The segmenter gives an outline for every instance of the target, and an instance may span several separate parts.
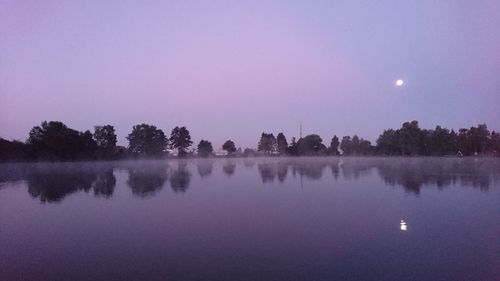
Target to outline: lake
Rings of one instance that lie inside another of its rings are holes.
[[[500,280],[500,158],[363,158],[261,158],[32,164],[0,164],[0,280],[317,280],[462,280],[473,281]]]

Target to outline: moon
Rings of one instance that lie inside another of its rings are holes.
[[[403,86],[404,82],[402,79],[399,79],[395,81],[395,85],[399,87],[402,86]]]

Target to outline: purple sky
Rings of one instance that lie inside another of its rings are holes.
[[[196,144],[202,138],[212,141],[216,149],[229,137],[242,147],[255,147],[261,132],[284,132],[288,139],[299,134],[299,124],[302,120],[304,134],[319,133],[327,144],[333,135],[357,134],[372,141],[387,127],[398,128],[403,122],[415,119],[426,129],[439,124],[456,129],[486,122],[491,129],[500,130],[500,2],[496,0],[342,1],[137,1],[47,1],[0,0],[0,137],[25,140],[30,129],[44,120],[59,120],[78,130],[92,129],[95,124],[112,124],[116,128],[120,144],[126,145],[126,137],[135,123],[150,123],[164,130],[167,135],[175,125],[187,126]],[[394,81],[401,78],[407,83],[402,87],[395,87]]]

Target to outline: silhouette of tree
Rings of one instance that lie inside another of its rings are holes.
[[[380,154],[391,155],[401,155],[399,140],[399,138],[396,131],[392,129],[387,129],[389,130],[384,130],[384,131],[379,137],[377,140],[377,147],[378,151]]]
[[[172,131],[171,133],[170,140],[172,147],[178,149],[178,157],[182,157],[186,156],[186,149],[190,147],[192,144],[191,137],[189,131],[185,128],[187,127],[175,127]]]
[[[10,162],[30,160],[29,146],[19,141],[13,140],[15,141],[9,141],[0,137],[0,162],[12,161]]]
[[[201,140],[198,145],[197,148],[198,156],[203,157],[208,157],[212,155],[213,153],[213,148],[211,142],[205,140]]]
[[[350,136],[344,136],[342,139],[340,146],[342,150],[344,155],[351,155],[353,151],[353,148],[352,141]]]
[[[110,125],[103,126],[94,126],[94,132],[93,136],[96,142],[97,146],[98,157],[102,159],[109,159],[115,157],[115,152],[117,140],[117,136],[116,136],[114,127]]]
[[[222,149],[226,151],[227,151],[228,155],[231,155],[236,152],[236,149],[235,144],[232,140],[228,140],[223,144]]]
[[[290,155],[297,156],[299,155],[298,147],[297,144],[296,139],[297,138],[293,137],[290,145],[288,149]]]
[[[337,155],[339,154],[338,149],[340,144],[339,141],[338,137],[335,135],[334,135],[331,141],[330,148],[330,153],[333,155]]]
[[[82,133],[69,128],[61,122],[57,121],[52,121],[48,122],[44,121],[40,126],[35,126],[30,132],[27,142],[31,147],[33,153],[36,159],[53,160],[70,160],[89,159],[94,158],[97,145],[93,139],[92,134],[88,131]]]
[[[297,143],[298,153],[300,155],[320,155],[325,154],[326,150],[326,146],[322,143],[322,140],[320,136],[315,134],[310,134],[312,135],[308,135],[303,138],[299,139]]]
[[[288,144],[286,138],[283,133],[280,132],[277,136],[277,149],[279,154],[283,156],[288,154]]]
[[[271,133],[262,133],[260,140],[258,144],[258,151],[267,152],[265,153],[271,154],[277,152],[278,148],[277,145],[277,141],[273,134]]]
[[[488,147],[488,151],[494,154],[499,155],[500,153],[500,133],[493,131],[492,130]]]
[[[163,155],[165,151],[168,141],[164,133],[161,129],[157,129],[155,126],[146,124],[140,124],[133,126],[132,132],[128,135],[127,139],[129,140],[129,146],[128,150],[134,155],[139,156],[153,157],[157,157]]]
[[[425,135],[423,131],[419,128],[418,121],[407,122],[403,123],[402,127],[399,131],[400,142],[401,148],[401,155],[423,155],[425,152],[424,144],[425,142]]]

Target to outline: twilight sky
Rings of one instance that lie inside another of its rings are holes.
[[[499,0],[339,1],[103,1],[98,0],[50,1],[0,0],[0,137],[25,140],[30,129],[44,120],[59,120],[78,130],[92,129],[95,124],[112,124],[116,128],[120,144],[126,145],[126,137],[134,124],[145,123],[156,125],[168,134],[175,125],[187,126],[196,144],[201,138],[211,140],[217,150],[228,137],[242,147],[255,147],[261,132],[284,132],[288,139],[299,134],[299,125],[302,120],[304,134],[319,133],[327,144],[333,135],[357,134],[372,141],[386,128],[396,128],[406,121],[418,119],[422,128],[432,128],[437,124],[456,129],[486,122],[490,129],[500,130],[500,4]],[[393,85],[398,78],[406,81],[403,87]]]

